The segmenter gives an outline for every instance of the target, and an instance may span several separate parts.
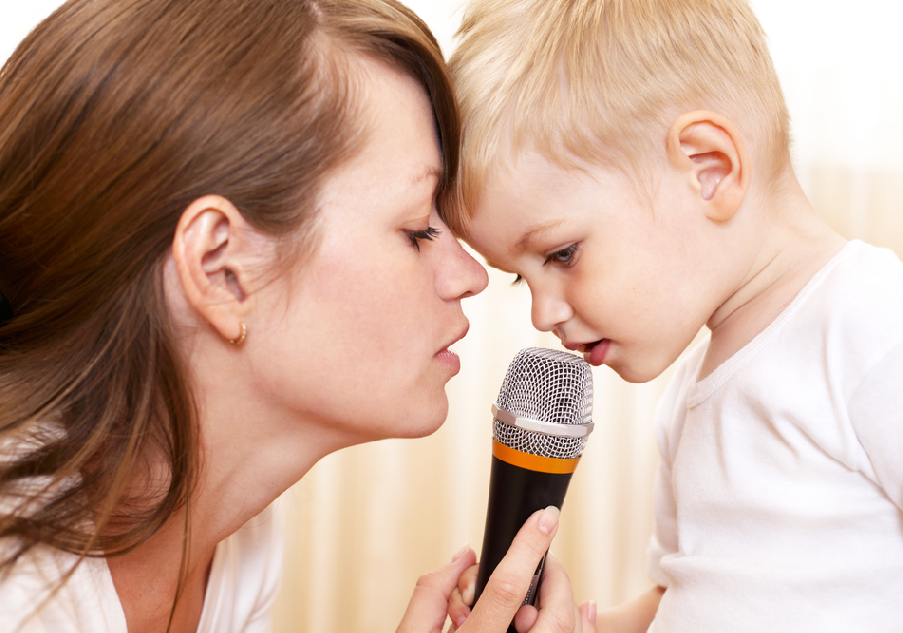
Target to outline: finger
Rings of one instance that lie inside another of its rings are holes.
[[[404,616],[396,633],[420,633],[431,632],[440,633],[445,622],[450,598],[462,573],[475,563],[476,556],[470,546],[466,546],[454,556],[450,562],[422,576],[418,580]]]
[[[462,574],[458,583],[458,587],[464,604],[468,606],[473,606],[473,600],[479,568],[479,565],[474,565]]]
[[[461,627],[471,611],[470,607],[464,602],[459,588],[455,588],[451,595],[448,605],[448,615],[452,623],[456,629]]]
[[[504,631],[511,622],[526,596],[536,569],[549,547],[558,529],[560,513],[557,508],[552,506],[531,515],[515,537],[507,553],[491,575],[481,596],[465,624],[468,630],[481,631]]]
[[[595,633],[595,629],[597,613],[597,606],[594,600],[584,602],[580,605],[579,610],[583,624],[583,633]]]
[[[537,622],[539,612],[533,605],[525,605],[520,607],[514,619],[515,629],[520,633],[527,633]]]
[[[540,592],[540,608],[537,621],[534,626],[544,633],[570,633],[574,631],[579,631],[582,626],[582,616],[576,607],[570,582],[564,568],[551,551],[546,559],[542,585]]]

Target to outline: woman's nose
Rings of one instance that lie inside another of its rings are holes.
[[[441,250],[445,255],[438,263],[438,269],[436,275],[436,283],[437,291],[443,300],[457,300],[476,295],[483,291],[488,286],[488,274],[484,267],[472,256],[463,247],[447,228],[443,228],[440,240],[445,242]]]

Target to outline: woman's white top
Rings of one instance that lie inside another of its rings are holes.
[[[18,560],[8,577],[0,579],[0,633],[127,633],[125,616],[105,558],[85,558],[62,587],[46,604],[42,604],[76,561],[76,557],[46,546],[38,546]],[[198,633],[256,633],[271,631],[271,611],[280,585],[283,551],[283,517],[277,501],[215,547]]]

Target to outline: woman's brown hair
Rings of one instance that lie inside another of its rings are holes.
[[[317,189],[327,174],[356,150],[360,135],[349,68],[355,54],[380,59],[417,79],[432,101],[445,168],[439,196],[448,191],[457,166],[458,120],[453,93],[439,48],[426,26],[409,10],[392,0],[71,0],[40,24],[20,45],[0,74],[0,290],[13,308],[15,317],[0,325],[0,536],[17,546],[0,550],[0,571],[8,571],[19,556],[38,543],[80,555],[121,555],[143,542],[189,501],[201,467],[196,412],[184,365],[172,333],[163,292],[162,270],[180,214],[194,199],[216,193],[230,200],[254,227],[285,239],[287,259],[316,247]],[[170,473],[152,499],[128,499],[123,493],[142,473],[149,452],[164,453]]]

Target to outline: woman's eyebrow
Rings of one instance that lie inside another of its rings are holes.
[[[425,165],[423,169],[415,173],[411,179],[412,184],[417,184],[429,177],[435,177],[437,185],[442,179],[444,175],[444,170],[442,166],[429,165]]]

